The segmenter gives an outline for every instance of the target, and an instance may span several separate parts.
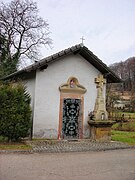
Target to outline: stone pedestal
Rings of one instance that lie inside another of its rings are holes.
[[[91,137],[89,137],[93,140],[100,141],[110,141],[111,139],[111,129],[112,125],[116,122],[112,121],[101,121],[103,120],[99,121],[95,121],[89,120],[88,123],[90,126],[90,131]]]

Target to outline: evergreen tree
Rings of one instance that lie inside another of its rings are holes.
[[[0,77],[2,77],[12,73],[13,72],[17,71],[17,60],[18,62],[16,55],[15,55],[11,58],[8,51],[7,46],[7,41],[4,36],[0,34]]]
[[[30,95],[26,92],[26,88],[20,83],[16,84],[12,83],[8,84],[1,84],[0,87],[0,135],[8,138],[9,141],[17,141],[20,139],[28,136],[30,132],[31,124],[31,118],[30,99]]]

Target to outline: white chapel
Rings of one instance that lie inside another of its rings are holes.
[[[97,96],[97,89],[95,81],[100,75],[105,79],[102,91],[103,91],[104,101],[106,96],[106,83],[116,83],[120,81],[119,77],[118,77],[95,55],[86,47],[82,44],[78,44],[67,49],[61,51],[57,53],[43,59],[29,66],[6,77],[5,79],[22,79],[23,83],[26,85],[27,89],[31,96],[32,120],[32,133],[33,137],[38,138],[61,139],[81,139],[90,137],[90,128],[88,122],[88,116],[89,112],[94,110],[95,105]]]

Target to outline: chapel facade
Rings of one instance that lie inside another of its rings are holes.
[[[97,104],[97,96],[102,92],[102,101],[106,102],[105,101],[106,95],[106,83],[119,82],[120,80],[105,64],[86,47],[81,44],[66,49],[46,58],[8,76],[4,79],[16,79],[21,78],[31,96],[32,120],[33,123],[32,128],[32,136],[36,138],[63,139],[77,139],[90,138],[91,134],[90,126],[88,123],[89,117],[89,113],[94,110],[96,106],[101,105]],[[99,117],[103,118],[107,118],[107,113],[102,111]],[[101,85],[99,83],[102,83],[102,89],[97,89],[97,85]],[[100,76],[104,79],[98,83]],[[105,106],[104,102],[101,106]]]

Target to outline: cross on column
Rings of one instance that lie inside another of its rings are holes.
[[[84,40],[85,40],[83,36],[81,37],[83,38],[79,38],[82,40],[82,45]]]
[[[103,94],[103,86],[106,82],[106,79],[103,78],[103,75],[100,74],[100,76],[99,74],[97,78],[95,78],[95,82],[97,85],[98,92],[98,96],[102,96]]]

